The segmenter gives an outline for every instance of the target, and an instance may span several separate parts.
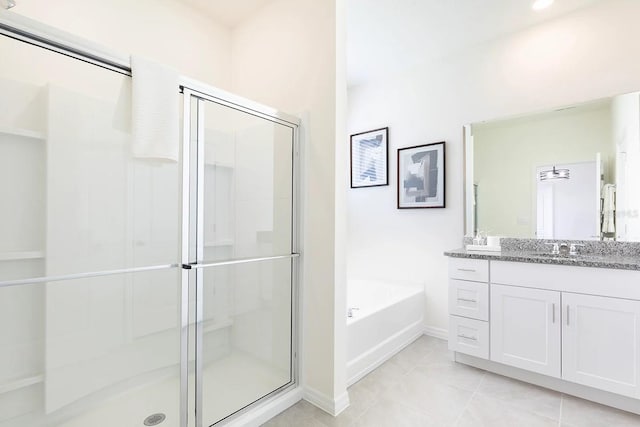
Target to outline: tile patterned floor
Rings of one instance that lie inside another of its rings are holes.
[[[266,427],[483,427],[640,427],[639,416],[452,362],[448,354],[446,341],[423,336],[371,373],[349,388],[351,405],[337,417],[333,417],[303,400],[267,423]]]

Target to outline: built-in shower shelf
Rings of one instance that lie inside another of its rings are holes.
[[[206,247],[213,247],[228,246],[232,246],[235,242],[231,239],[222,239],[218,240],[209,242],[205,242],[204,245]]]
[[[45,138],[44,133],[26,129],[18,128],[14,128],[0,125],[0,134],[16,136],[33,139],[44,140]]]
[[[231,319],[227,319],[222,321],[207,323],[206,321],[203,326],[203,333],[211,332],[215,331],[229,327],[233,325],[233,321]]]
[[[35,384],[42,383],[44,380],[44,375],[36,375],[34,376],[21,378],[8,381],[0,384],[0,395],[17,390],[28,387]]]
[[[40,259],[45,257],[45,253],[42,251],[17,251],[15,252],[0,252],[0,261],[26,260],[31,259]]]

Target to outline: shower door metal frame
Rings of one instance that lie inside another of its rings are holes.
[[[299,209],[300,197],[299,178],[300,174],[299,159],[299,119],[262,105],[190,79],[183,79],[181,87],[183,94],[183,140],[182,144],[183,156],[183,212],[190,212],[182,217],[182,249],[181,256],[183,272],[182,277],[183,301],[183,311],[189,312],[188,281],[195,279],[195,427],[204,427],[204,422],[202,414],[203,400],[202,378],[203,374],[203,330],[204,290],[203,269],[210,267],[223,266],[283,259],[291,259],[291,341],[290,367],[291,377],[289,382],[236,412],[228,416],[232,419],[248,411],[257,404],[297,385],[299,376],[298,366],[299,318]],[[212,262],[204,261],[204,202],[204,106],[206,102],[214,103],[288,127],[292,130],[292,158],[291,249],[290,253],[263,257],[255,257]],[[188,380],[189,362],[189,319],[187,314],[183,319],[181,371],[181,393],[183,413],[181,417],[186,426],[188,419],[189,405],[187,399],[189,388]],[[196,138],[192,138],[194,130],[191,126],[194,115],[197,117],[195,130]],[[192,99],[197,99],[195,113],[192,107]],[[196,166],[190,163],[195,158]],[[194,146],[197,151],[195,157],[193,151]],[[193,269],[195,278],[190,273]],[[194,172],[197,176],[194,181]]]

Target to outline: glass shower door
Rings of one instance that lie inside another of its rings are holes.
[[[147,419],[165,419],[165,425],[180,426],[180,375],[181,315],[179,247],[180,162],[136,157],[131,150],[131,77],[0,34],[0,56],[5,66],[0,67],[0,125],[0,427],[51,426],[142,426]],[[175,103],[181,100],[176,86]]]
[[[294,289],[295,266],[294,169],[296,125],[197,94],[197,103],[191,102],[191,109],[197,111],[197,138],[192,138],[191,170],[199,176],[191,181],[197,207],[192,219],[196,224],[191,236],[195,243],[191,261],[196,281],[196,426],[213,425],[241,411],[255,402],[292,384],[295,378],[293,354],[295,300]]]

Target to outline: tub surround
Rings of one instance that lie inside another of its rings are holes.
[[[561,240],[527,239],[503,238],[501,242],[501,252],[488,252],[472,251],[462,248],[444,252],[444,255],[455,258],[461,258],[532,263],[615,269],[632,270],[640,270],[640,243],[636,242],[592,241],[567,241],[568,244],[574,244],[585,245],[579,247],[578,255],[552,255],[550,244],[564,241]],[[466,244],[468,238],[464,238]]]

